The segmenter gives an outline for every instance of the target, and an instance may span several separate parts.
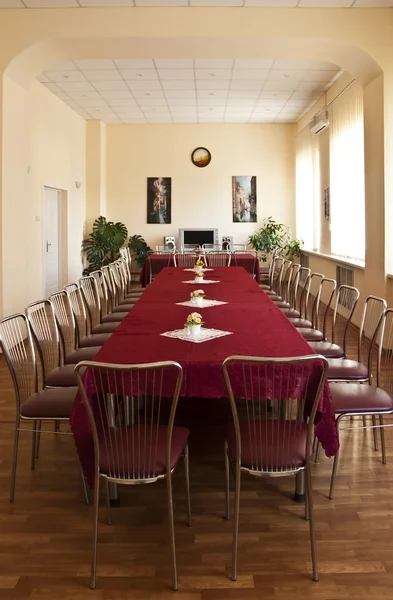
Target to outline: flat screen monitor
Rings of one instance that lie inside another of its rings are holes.
[[[187,245],[198,245],[202,246],[204,244],[214,244],[218,243],[218,229],[209,229],[179,229],[179,238],[180,246]]]

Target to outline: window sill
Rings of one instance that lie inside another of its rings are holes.
[[[347,260],[331,255],[324,254],[319,252],[307,250],[301,250],[302,253],[326,259],[341,265],[349,266],[361,270],[365,271],[365,265],[363,265],[354,261]],[[393,275],[390,276],[393,278]]]

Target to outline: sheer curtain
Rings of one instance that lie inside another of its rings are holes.
[[[304,249],[309,250],[318,250],[318,245],[317,240],[319,239],[318,230],[316,226],[315,192],[319,185],[317,182],[319,169],[316,169],[316,136],[312,133],[307,125],[297,136],[296,141],[296,237],[304,240]]]
[[[330,189],[331,239],[331,253],[339,257],[355,261],[361,264],[365,263],[365,197],[364,174],[364,138],[363,115],[363,97],[362,90],[358,84],[354,83],[340,96],[333,102],[330,108]]]

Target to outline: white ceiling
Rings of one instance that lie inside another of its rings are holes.
[[[85,119],[98,119],[109,124],[132,123],[186,123],[209,122],[296,122],[302,115],[342,73],[338,66],[331,63],[311,60],[229,59],[200,59],[174,58],[170,59],[89,59],[58,64],[38,77],[39,81]]]
[[[330,8],[393,7],[393,0],[0,0],[0,8],[33,8],[88,7],[150,7],[154,6],[169,7],[189,6],[198,7],[295,7],[301,8],[310,7]]]

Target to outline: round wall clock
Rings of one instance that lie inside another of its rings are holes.
[[[198,167],[205,167],[210,163],[211,159],[211,155],[208,149],[207,149],[203,147],[197,147],[192,153],[191,158],[194,165]]]

